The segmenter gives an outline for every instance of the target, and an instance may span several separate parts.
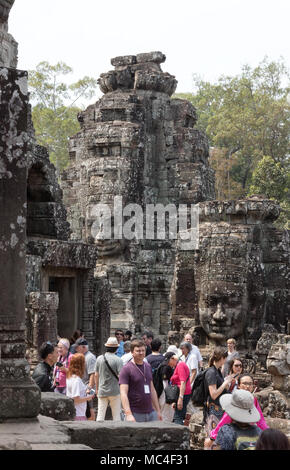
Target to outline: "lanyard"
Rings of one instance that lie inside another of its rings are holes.
[[[134,361],[133,359],[132,362],[135,366],[139,372],[140,372],[143,377],[145,382],[147,382],[145,374],[145,364],[143,361],[144,370],[144,374],[139,368]]]

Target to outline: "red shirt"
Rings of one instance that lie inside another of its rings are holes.
[[[176,385],[180,388],[181,381],[186,382],[185,395],[187,395],[191,394],[191,388],[190,381],[189,376],[190,378],[190,372],[189,368],[185,362],[178,362],[173,374],[170,380],[172,384]]]

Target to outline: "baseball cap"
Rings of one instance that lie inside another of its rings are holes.
[[[87,346],[88,344],[87,340],[83,338],[78,338],[75,343],[76,346]]]

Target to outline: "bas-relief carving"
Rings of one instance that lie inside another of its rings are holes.
[[[271,323],[281,332],[285,331],[287,320],[287,296],[289,299],[289,283],[287,286],[287,272],[289,274],[289,248],[288,235],[286,231],[282,234],[271,226],[271,222],[278,216],[279,212],[272,201],[268,201],[260,197],[254,197],[244,201],[235,201],[237,206],[243,205],[247,207],[246,218],[242,221],[236,211],[227,214],[230,222],[219,221],[225,213],[225,208],[221,211],[216,211],[211,203],[201,204],[201,219],[213,220],[201,222],[200,227],[200,240],[199,253],[195,258],[194,275],[199,317],[199,321],[211,344],[225,344],[227,338],[233,337],[239,340],[240,344],[247,347],[254,348],[260,336],[264,324]],[[279,243],[279,251],[276,244],[276,254],[272,244],[272,260],[269,252],[270,236],[275,240],[282,239],[284,243]],[[276,269],[276,282],[280,289],[275,288],[270,277],[274,263]],[[275,294],[278,302],[270,302]],[[208,208],[208,216],[204,215]]]
[[[286,231],[277,230],[272,223],[279,216],[279,206],[273,201],[268,200],[261,196],[254,196],[245,200],[231,201],[209,201],[200,203],[199,232],[199,249],[195,251],[177,251],[174,281],[171,294],[173,326],[171,337],[175,337],[177,342],[181,340],[184,333],[198,331],[202,344],[225,344],[228,337],[235,337],[238,341],[239,347],[254,350],[265,325],[270,324],[279,332],[285,332],[289,310],[289,235]]]

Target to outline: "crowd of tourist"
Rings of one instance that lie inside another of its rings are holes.
[[[255,390],[253,377],[244,371],[243,362],[236,348],[236,341],[232,338],[228,339],[226,348],[216,347],[210,357],[208,368],[203,369],[203,359],[199,349],[193,342],[192,337],[188,332],[179,346],[171,345],[163,354],[161,340],[155,337],[151,331],[145,331],[141,338],[134,337],[131,331],[124,332],[120,328],[104,343],[105,353],[97,357],[89,350],[89,346],[81,330],[76,330],[70,339],[58,337],[58,344],[53,344],[47,340],[41,347],[39,353],[42,360],[35,368],[32,377],[43,392],[51,392],[63,394],[73,399],[76,413],[75,420],[90,420],[105,421],[109,404],[113,421],[145,422],[158,420],[187,426],[191,414],[195,411],[192,395],[196,377],[202,377],[206,398],[203,405],[205,430],[207,434],[204,444],[204,450],[277,449],[289,449],[289,441],[283,433],[272,430],[268,427],[257,399],[253,394]],[[97,417],[93,404],[97,396]]]

